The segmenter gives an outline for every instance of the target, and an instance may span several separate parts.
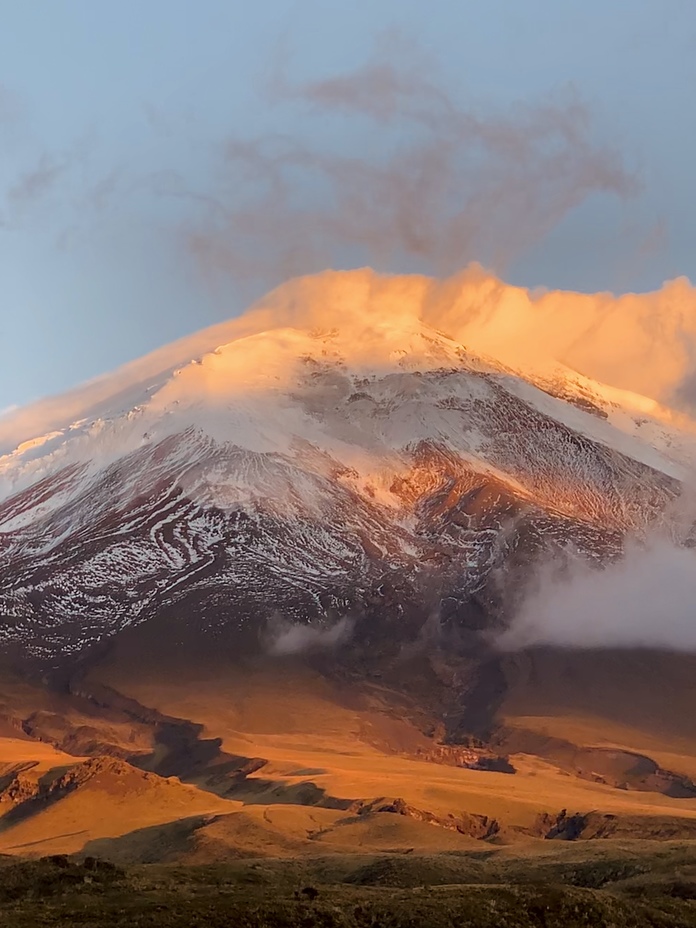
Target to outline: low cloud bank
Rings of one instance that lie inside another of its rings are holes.
[[[631,544],[621,559],[603,568],[590,567],[586,562],[574,561],[562,568],[547,565],[542,569],[510,628],[496,642],[502,650],[516,650],[537,645],[551,645],[578,648],[639,647],[696,652],[696,551],[659,538],[643,546]]]
[[[325,628],[298,623],[292,623],[282,619],[276,619],[271,623],[270,632],[270,639],[267,646],[269,653],[276,656],[293,655],[318,650],[330,650],[349,640],[353,633],[354,623],[349,617],[343,617],[335,625]]]

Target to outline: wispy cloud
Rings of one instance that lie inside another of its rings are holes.
[[[331,626],[323,627],[288,621],[277,616],[273,621],[269,623],[267,649],[270,654],[277,656],[292,655],[319,650],[331,650],[348,641],[352,636],[354,625],[353,620],[348,617],[343,617]]]
[[[405,263],[439,274],[455,271],[474,259],[500,270],[546,236],[570,211],[595,193],[627,198],[639,190],[639,182],[616,149],[598,142],[589,110],[572,90],[533,105],[518,105],[497,113],[483,112],[473,99],[455,97],[437,82],[435,63],[401,39],[388,36],[361,68],[317,81],[298,83],[291,79],[283,56],[275,62],[269,84],[270,104],[303,115],[297,122],[308,130],[253,138],[230,136],[211,168],[212,184],[196,191],[182,179],[169,175],[169,194],[188,197],[200,207],[197,224],[186,235],[191,250],[206,267],[229,273],[237,279],[254,277],[267,286],[287,277],[340,263],[342,258],[392,269]],[[343,142],[330,143],[337,130]]]
[[[643,544],[629,543],[623,558],[601,568],[578,560],[561,566],[548,564],[544,565],[509,630],[498,639],[500,648],[513,650],[540,645],[550,645],[575,648],[622,648],[645,647],[696,652],[696,552],[691,548],[678,545],[668,539],[655,537]]]

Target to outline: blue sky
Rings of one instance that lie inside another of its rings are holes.
[[[424,125],[396,115],[388,124],[375,125],[359,113],[271,92],[272,87],[305,87],[386,59],[410,79],[439,87],[460,113],[475,113],[480,124],[519,126],[528,111],[535,126],[550,106],[563,113],[582,103],[583,141],[595,151],[609,151],[628,181],[619,190],[591,190],[568,202],[549,225],[526,223],[522,202],[532,211],[547,194],[544,163],[521,165],[504,159],[491,183],[521,199],[513,211],[502,196],[488,196],[475,220],[480,225],[461,259],[480,258],[517,284],[585,289],[650,290],[677,274],[696,278],[692,192],[696,147],[693,94],[696,83],[696,5],[690,0],[427,0],[263,0],[254,4],[232,0],[90,0],[0,0],[0,405],[0,409],[66,388],[187,333],[240,312],[249,300],[282,277],[286,253],[299,228],[298,205],[312,204],[323,214],[318,238],[335,225],[327,179],[290,167],[284,175],[288,203],[245,239],[241,264],[226,264],[230,229],[215,218],[254,205],[254,179],[229,168],[229,141],[274,136],[333,159],[347,157],[374,167],[420,143]],[[357,244],[346,231],[319,256],[335,265],[370,262],[384,270],[433,270],[443,237],[423,256],[365,245],[365,234],[379,218],[375,213],[361,225]],[[489,150],[483,148],[467,182],[466,152],[450,186],[469,183],[472,191],[489,178]],[[494,245],[512,223],[520,232],[503,258]],[[293,270],[317,269],[320,258],[302,254],[291,263]],[[436,155],[442,122],[428,129],[428,152]],[[437,210],[423,220],[437,225]]]

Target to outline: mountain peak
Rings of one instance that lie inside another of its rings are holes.
[[[568,292],[534,292],[508,285],[475,265],[447,280],[437,280],[417,275],[380,275],[368,268],[329,272],[293,279],[262,298],[243,315],[184,338],[59,397],[50,398],[0,416],[0,455],[86,418],[97,419],[118,405],[122,409],[137,406],[143,395],[159,390],[177,370],[218,350],[228,355],[232,343],[263,335],[263,341],[247,341],[238,356],[253,349],[278,355],[280,330],[293,330],[315,340],[334,337],[350,363],[394,364],[403,353],[423,351],[423,363],[430,365],[459,345],[519,372],[548,371],[562,365],[590,378],[670,405],[689,383],[691,360],[688,345],[696,342],[696,294],[687,280],[674,280],[655,293],[638,295],[584,294]],[[245,369],[257,376],[256,363],[248,363]],[[304,351],[297,334],[296,353]]]

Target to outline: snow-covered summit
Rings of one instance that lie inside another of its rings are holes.
[[[603,345],[590,357],[597,319],[571,325],[573,341],[561,339],[547,302],[474,271],[442,284],[420,277],[381,277],[370,271],[332,272],[291,282],[270,294],[243,316],[182,340],[70,393],[0,418],[0,610],[4,637],[39,652],[76,651],[184,601],[203,624],[224,622],[231,611],[253,622],[273,605],[291,615],[322,619],[382,601],[387,577],[398,577],[401,591],[389,608],[422,602],[423,564],[428,564],[456,608],[484,589],[494,567],[507,559],[529,559],[540,549],[570,544],[592,558],[616,551],[626,533],[638,533],[668,516],[691,472],[695,445],[691,420],[669,408],[662,367],[653,369],[654,396],[635,391],[625,358],[608,386],[590,376],[604,354]],[[642,344],[640,313],[633,346]]]
[[[313,383],[313,406],[328,403],[340,387],[351,390],[347,379],[379,378],[400,373],[458,369],[505,376],[527,383],[525,397],[554,414],[548,400],[540,397],[533,385],[566,398],[579,395],[600,406],[619,430],[612,436],[610,429],[557,404],[555,414],[572,426],[670,473],[676,473],[673,459],[688,464],[691,448],[690,423],[657,401],[622,388],[622,383],[602,384],[566,366],[564,355],[573,354],[553,333],[544,298],[533,304],[519,288],[506,287],[475,271],[443,284],[418,276],[384,277],[365,271],[335,272],[294,280],[268,295],[243,316],[192,335],[60,397],[45,400],[0,418],[0,494],[6,495],[69,461],[88,459],[101,465],[146,443],[194,426],[216,439],[259,450],[284,450],[296,439],[329,441],[317,435],[317,409],[310,416],[296,400]],[[403,422],[401,433],[393,422],[382,438],[389,447],[402,447],[425,435]],[[325,377],[333,369],[336,381],[331,387]],[[533,337],[543,327],[547,337]],[[575,339],[587,342],[588,333]]]

